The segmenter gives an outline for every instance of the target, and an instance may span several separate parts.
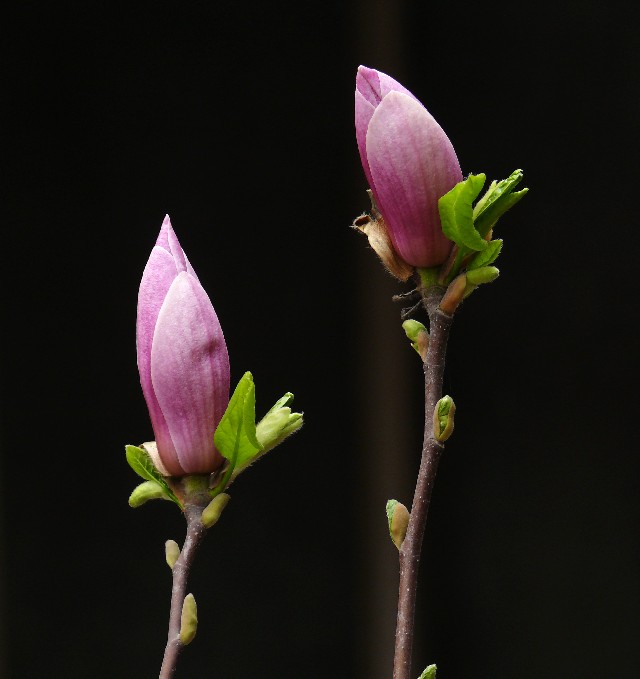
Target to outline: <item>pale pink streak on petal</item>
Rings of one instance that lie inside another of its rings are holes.
[[[181,468],[187,473],[204,473],[213,471],[222,460],[213,443],[214,431],[228,403],[229,381],[229,364],[226,346],[220,325],[210,300],[198,282],[186,272],[181,272],[172,284],[160,311],[155,330],[151,359],[151,373],[154,392],[169,428]]]
[[[395,248],[403,259],[414,266],[427,267],[442,263],[446,259],[452,243],[442,233],[437,203],[438,199],[463,179],[453,146],[440,126],[421,104],[408,95],[395,91],[389,93],[377,108],[370,120],[366,143],[367,157],[380,208]]]

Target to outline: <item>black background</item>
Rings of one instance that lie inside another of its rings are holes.
[[[259,413],[289,389],[307,416],[306,429],[234,485],[231,505],[198,556],[190,584],[201,609],[199,635],[180,660],[178,677],[389,677],[396,583],[394,549],[385,534],[384,499],[410,500],[421,437],[421,373],[402,331],[391,294],[402,291],[348,225],[368,205],[351,122],[355,71],[359,62],[390,73],[416,94],[446,129],[466,173],[483,171],[497,179],[522,166],[531,193],[499,227],[505,240],[500,279],[467,301],[454,324],[445,387],[458,404],[457,427],[439,471],[425,545],[414,675],[435,661],[443,679],[518,677],[634,678],[640,675],[639,453],[637,443],[637,195],[638,53],[631,3],[559,2],[472,4],[380,2],[218,3],[26,3],[3,28],[5,198],[3,202],[4,341],[2,493],[2,672],[9,678],[156,677],[165,637],[171,573],[163,562],[163,540],[183,538],[183,520],[168,502],[131,510],[125,502],[137,479],[124,462],[123,446],[152,438],[135,362],[136,297],[140,276],[166,211],[220,318],[230,350],[233,383],[249,368],[256,379]]]

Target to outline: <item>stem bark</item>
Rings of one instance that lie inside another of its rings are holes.
[[[444,447],[433,435],[433,415],[437,402],[441,398],[447,342],[453,318],[440,310],[438,306],[445,290],[437,285],[421,290],[424,307],[429,317],[430,329],[429,347],[424,365],[425,387],[425,420],[422,456],[406,536],[399,552],[400,575],[393,679],[411,679],[412,655],[417,586],[420,558],[428,511],[439,460]]]
[[[203,508],[200,504],[185,504],[184,512],[187,522],[187,531],[185,541],[180,555],[173,568],[173,578],[170,613],[167,643],[160,672],[159,679],[170,679],[174,676],[178,657],[184,645],[180,639],[180,632],[182,608],[185,597],[188,577],[195,553],[206,531],[201,521],[201,516]]]

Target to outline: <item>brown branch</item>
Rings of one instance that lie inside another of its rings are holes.
[[[173,579],[168,637],[159,679],[171,679],[174,675],[178,656],[183,647],[180,637],[181,616],[189,572],[197,549],[206,531],[201,521],[203,507],[197,504],[185,504],[184,510],[187,522],[187,533],[181,553],[173,568]]]
[[[425,423],[422,455],[407,532],[399,553],[400,576],[393,679],[411,679],[412,653],[418,574],[421,550],[431,496],[440,456],[445,446],[433,437],[433,413],[437,403],[441,397],[447,342],[453,318],[439,310],[438,305],[444,293],[444,288],[431,287],[422,291],[423,302],[430,319],[430,336],[428,352],[424,365],[425,385]]]

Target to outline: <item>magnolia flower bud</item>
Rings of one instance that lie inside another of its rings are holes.
[[[158,238],[144,271],[138,297],[137,338],[137,359],[143,393],[149,410],[157,446],[152,457],[159,471],[165,476],[179,476],[212,472],[220,466],[222,458],[214,446],[214,432],[228,404],[230,373],[227,349],[221,327],[212,305],[183,251],[167,216],[164,221]]]
[[[402,260],[415,267],[426,268],[441,265],[447,258],[453,244],[442,233],[437,201],[463,179],[453,146],[439,124],[414,96],[400,84],[385,74],[360,65],[357,73],[355,99],[355,121],[357,142],[364,171],[394,248]]]

